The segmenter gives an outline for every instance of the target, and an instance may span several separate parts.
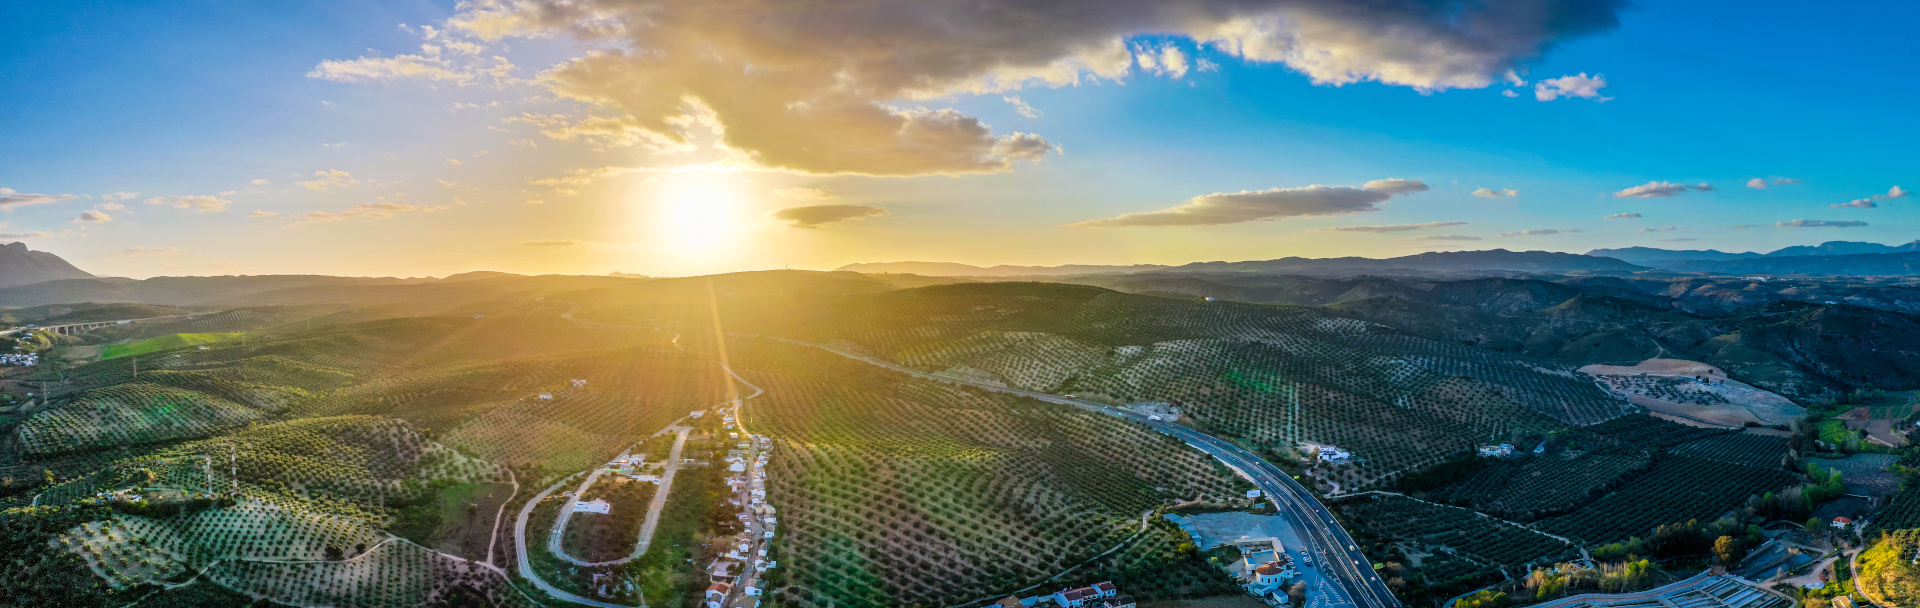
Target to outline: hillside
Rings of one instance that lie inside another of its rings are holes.
[[[940,276],[999,277],[1043,277],[1096,274],[1184,273],[1294,273],[1348,275],[1367,272],[1533,272],[1559,273],[1580,272],[1633,272],[1646,268],[1615,259],[1557,252],[1535,251],[1518,252],[1496,249],[1481,251],[1433,252],[1381,259],[1358,257],[1326,258],[1290,257],[1270,260],[1231,262],[1198,262],[1175,266],[1142,265],[1120,266],[1073,265],[1048,267],[1002,266],[983,268],[961,264],[916,262],[852,264],[836,269],[841,271],[909,273]]]
[[[0,288],[19,286],[66,279],[90,279],[94,276],[73,266],[55,254],[29,250],[24,243],[15,242],[0,245]]]
[[[1896,253],[1868,253],[1837,255],[1813,255],[1773,256],[1723,261],[1684,261],[1665,264],[1666,269],[1681,272],[1706,272],[1728,274],[1814,274],[1837,275],[1920,275],[1920,252],[1907,251]]]

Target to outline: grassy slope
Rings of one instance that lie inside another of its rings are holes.
[[[203,333],[199,334],[181,333],[129,343],[108,345],[101,356],[102,361],[127,356],[142,355],[169,349],[210,344],[232,340],[238,340],[245,334],[239,333]]]

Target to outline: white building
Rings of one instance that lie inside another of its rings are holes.
[[[589,501],[582,501],[574,503],[574,513],[589,513],[610,514],[610,504],[601,498]]]

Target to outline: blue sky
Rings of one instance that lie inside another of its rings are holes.
[[[1635,245],[1753,251],[1839,239],[1901,243],[1917,238],[1913,197],[1887,197],[1896,184],[1913,189],[1917,43],[1896,28],[1920,16],[1920,7],[1898,4],[1656,3],[1616,10],[1619,27],[1526,39],[1516,52],[1470,68],[1443,67],[1451,85],[1424,86],[1394,69],[1444,64],[1453,56],[1422,56],[1384,67],[1367,63],[1395,42],[1372,29],[1375,16],[1334,14],[1308,1],[1272,23],[1329,23],[1355,31],[1356,44],[1291,35],[1357,67],[1358,83],[1329,85],[1320,66],[1225,48],[1219,23],[1101,23],[1098,15],[1025,33],[985,24],[940,43],[977,45],[1010,58],[986,67],[948,65],[941,48],[871,26],[796,18],[782,25],[795,43],[733,42],[742,25],[696,14],[672,30],[614,35],[520,18],[535,1],[457,6],[443,2],[223,3],[42,3],[10,9],[0,61],[0,187],[12,190],[0,230],[98,273],[130,276],[296,272],[408,276],[478,270],[672,274],[913,259],[989,264],[1158,263],[1496,248],[1573,251]],[[733,62],[742,77],[637,58],[584,70],[589,52],[641,48],[675,58],[663,35]],[[1075,63],[1078,85],[1030,78],[1005,87],[1007,63],[1036,58]],[[947,150],[860,139],[886,123],[933,130]],[[1095,41],[1118,35],[1131,57],[1123,73],[1088,46],[1035,40],[1054,31]],[[1605,80],[1590,97],[1536,98],[1542,80],[1583,74]],[[660,96],[679,87],[705,104],[663,128]],[[1620,198],[1613,193],[1653,182],[1713,186],[1662,198]],[[1386,195],[1363,186],[1379,179],[1419,180],[1427,189]],[[1182,208],[1178,226],[1147,214],[1124,226],[1085,222]],[[1138,58],[1176,47],[1181,70],[1154,69]],[[1330,227],[1465,223],[1370,233]],[[806,79],[830,68],[851,85]],[[1779,226],[1800,219],[1863,226]],[[1507,84],[1499,66],[1511,66],[1526,85]],[[1509,9],[1570,3],[1512,0]],[[1516,196],[1472,196],[1481,187]],[[876,10],[872,22],[904,17]],[[1874,207],[1832,207],[1862,199]]]

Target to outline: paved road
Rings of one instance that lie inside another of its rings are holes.
[[[1373,569],[1369,560],[1357,549],[1357,545],[1324,505],[1288,474],[1256,455],[1231,443],[1182,425],[1152,420],[1147,414],[1094,402],[993,384],[946,377],[909,368],[872,357],[817,344],[768,336],[763,336],[770,339],[817,348],[888,369],[935,381],[964,384],[992,391],[1018,395],[1048,402],[1072,406],[1141,423],[1181,439],[1196,448],[1213,456],[1250,479],[1275,505],[1314,547],[1313,567],[1338,585],[1323,600],[1318,608],[1353,606],[1361,608],[1398,608],[1402,606]]]

